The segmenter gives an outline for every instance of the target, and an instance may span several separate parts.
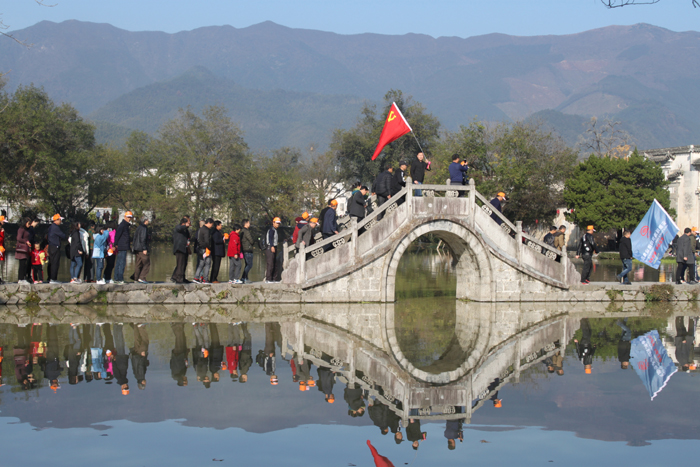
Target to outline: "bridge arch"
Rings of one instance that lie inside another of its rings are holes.
[[[390,258],[384,269],[383,278],[384,301],[392,303],[395,299],[395,290],[396,276],[400,260],[413,241],[426,234],[431,234],[439,238],[449,246],[456,257],[456,298],[480,301],[494,301],[495,289],[495,277],[491,257],[487,246],[481,237],[470,227],[458,221],[439,219],[431,219],[417,225],[397,243],[390,253]]]

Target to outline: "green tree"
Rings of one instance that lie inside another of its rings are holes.
[[[592,155],[576,167],[572,175],[566,181],[564,192],[565,205],[573,211],[566,216],[577,225],[595,225],[596,229],[603,230],[634,228],[641,220],[655,198],[673,217],[676,213],[670,209],[670,195],[666,188],[668,184],[660,167],[653,162],[639,155],[636,150],[628,159],[618,159]]]
[[[75,109],[68,104],[56,105],[42,89],[31,86],[18,88],[12,96],[5,95],[0,99],[4,109],[0,114],[0,162],[5,169],[0,173],[0,194],[12,204],[48,214],[58,212],[70,218],[81,218],[106,199],[113,187],[114,172],[111,168],[114,152],[96,145],[94,137],[94,127],[83,120]]]
[[[424,151],[429,155],[435,150],[439,139],[440,121],[435,117],[426,111],[422,104],[414,101],[411,96],[406,96],[399,90],[390,90],[384,97],[384,107],[381,113],[377,113],[376,104],[365,104],[357,123],[353,128],[346,130],[338,129],[334,131],[331,144],[331,148],[338,162],[340,181],[353,182],[358,180],[370,186],[382,168],[389,165],[396,166],[400,159],[410,159],[420,152],[419,146],[414,137],[410,135],[405,135],[387,146],[375,161],[371,161],[392,102],[396,103],[411,126],[415,135]]]

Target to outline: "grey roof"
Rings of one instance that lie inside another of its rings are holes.
[[[695,151],[695,148],[700,145],[689,145],[687,146],[665,148],[645,150],[641,151],[644,156],[649,159],[655,162],[659,163],[663,163],[680,154],[687,154]]]

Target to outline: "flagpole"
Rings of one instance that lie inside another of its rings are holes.
[[[414,138],[420,149],[422,153],[423,153],[427,161],[427,156],[425,153],[425,152],[421,146],[419,141],[416,136],[414,131],[412,129],[411,133],[414,137]]]

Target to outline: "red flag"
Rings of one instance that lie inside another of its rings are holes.
[[[371,444],[369,440],[367,440],[367,444],[371,451],[376,467],[394,467],[393,463],[389,459],[384,456],[379,455],[377,451]]]
[[[393,103],[388,114],[376,149],[371,159],[374,161],[386,145],[394,141],[400,137],[412,131],[410,126],[395,103]]]

